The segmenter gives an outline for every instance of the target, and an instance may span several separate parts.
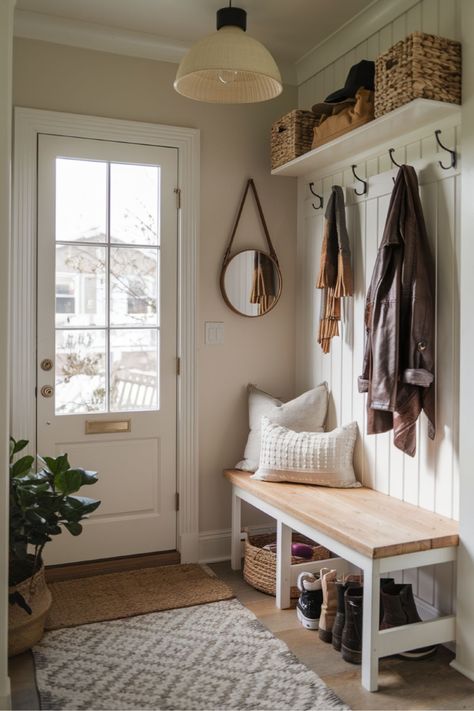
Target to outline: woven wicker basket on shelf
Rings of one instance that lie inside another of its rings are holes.
[[[318,120],[315,114],[311,111],[299,110],[293,110],[274,123],[272,127],[271,138],[271,148],[272,170],[311,150],[313,135],[313,129]]]
[[[265,545],[275,542],[275,534],[260,534],[252,536],[248,536],[245,541],[245,553],[243,573],[244,579],[253,587],[265,593],[275,596],[276,592],[276,553],[270,550],[264,549]],[[302,535],[295,532],[292,535],[292,542],[305,543],[313,546],[313,557],[307,560],[303,558],[292,556],[292,564],[329,559],[332,555],[328,549],[315,543]],[[291,597],[296,598],[300,595],[296,587],[291,587]]]
[[[405,39],[398,42],[376,59],[375,88],[375,118],[379,117],[416,98],[423,98],[458,104],[461,104],[461,44],[456,41],[415,31]]]

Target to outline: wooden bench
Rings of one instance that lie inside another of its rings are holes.
[[[352,489],[335,489],[299,484],[264,482],[251,479],[248,473],[236,470],[227,470],[223,473],[232,485],[232,567],[235,571],[241,567],[241,500],[245,501],[274,518],[277,525],[277,562],[276,605],[280,608],[290,608],[290,587],[292,583],[291,548],[291,531],[297,531],[327,547],[343,560],[361,569],[364,574],[362,674],[362,685],[371,692],[378,689],[378,660],[382,657],[419,647],[455,640],[455,616],[451,615],[387,630],[379,631],[380,576],[390,572],[448,562],[456,560],[459,541],[457,522],[365,487]],[[303,564],[307,570],[317,569],[322,563]],[[341,565],[331,560],[331,567],[342,571]]]

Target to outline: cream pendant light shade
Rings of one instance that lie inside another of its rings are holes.
[[[186,97],[200,101],[214,103],[250,103],[268,100],[278,96],[282,91],[281,75],[272,56],[260,42],[245,34],[246,24],[246,12],[239,8],[226,7],[217,12],[217,32],[196,43],[185,56],[180,63],[174,84],[176,91]]]

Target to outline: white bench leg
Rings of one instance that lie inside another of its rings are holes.
[[[241,500],[233,490],[232,497],[232,511],[231,534],[231,566],[232,570],[240,570],[241,566],[242,549],[241,544]]]
[[[280,609],[285,609],[290,607],[291,569],[291,553],[292,529],[277,520],[277,559],[276,582],[276,606]]]
[[[377,647],[379,627],[380,593],[380,582],[379,561],[373,558],[371,564],[364,569],[363,619],[362,652],[362,686],[370,691],[377,691],[378,687],[378,651]]]

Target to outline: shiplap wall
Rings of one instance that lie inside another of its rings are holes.
[[[350,168],[352,157],[348,155],[347,164],[299,179],[298,276],[299,287],[297,329],[297,384],[299,392],[327,379],[332,394],[328,427],[357,420],[361,434],[355,455],[355,465],[358,477],[365,484],[385,493],[453,518],[458,518],[459,479],[458,475],[459,319],[459,246],[460,179],[459,168],[443,172],[436,162],[440,158],[447,162],[446,154],[440,154],[434,138],[434,128],[441,128],[444,143],[452,147],[459,141],[460,129],[452,120],[408,136],[409,126],[400,126],[400,140],[394,144],[396,161],[413,164],[419,177],[421,197],[431,245],[436,264],[436,297],[437,331],[436,335],[437,433],[435,441],[428,440],[425,415],[418,420],[417,453],[413,459],[403,454],[392,445],[393,432],[377,436],[365,435],[365,396],[358,393],[357,377],[361,374],[364,342],[364,311],[365,297],[383,230],[393,184],[391,166],[387,146],[357,159],[358,173],[369,178],[369,194],[359,198],[353,193],[354,181]],[[340,338],[334,338],[330,355],[324,355],[316,341],[319,315],[320,293],[315,287],[321,248],[324,209],[315,211],[307,183],[314,180],[316,191],[323,194],[326,203],[333,183],[345,186],[347,223],[352,247],[355,293],[345,306]],[[349,67],[361,58],[372,58],[416,28],[455,38],[454,3],[443,0],[423,0],[390,24],[327,67],[301,86],[300,107],[307,107],[343,84]],[[413,583],[416,594],[428,612],[432,609],[450,613],[454,596],[454,575],[450,564],[405,572],[404,579]]]
[[[330,64],[300,85],[298,103],[300,108],[309,109],[316,101],[321,101],[336,89],[343,87],[348,72],[351,66],[362,59],[375,60],[378,55],[388,49],[396,42],[404,38],[413,31],[422,31],[458,40],[458,29],[456,19],[456,0],[420,0],[414,6],[359,44],[343,54],[334,62]],[[337,43],[337,34],[334,39]]]

